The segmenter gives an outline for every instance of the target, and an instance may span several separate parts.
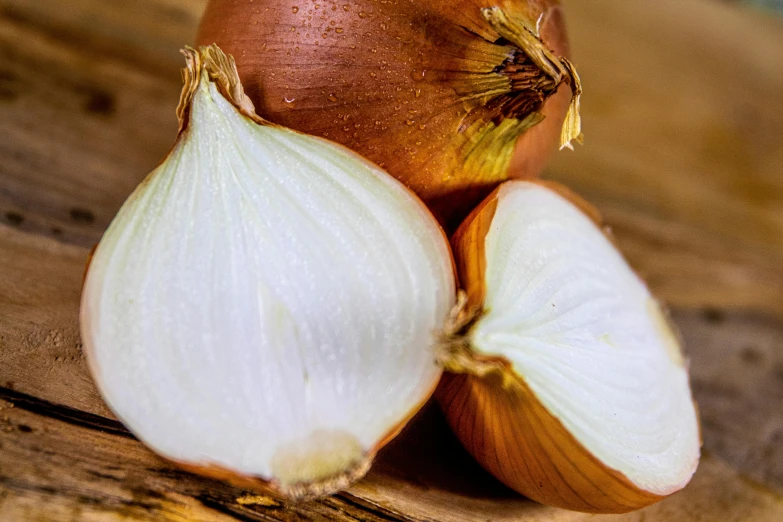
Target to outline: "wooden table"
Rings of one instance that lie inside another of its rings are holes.
[[[89,247],[96,242],[125,197],[165,153],[175,135],[181,45],[191,41],[205,0],[0,0],[0,520],[218,520],[505,521],[605,519],[540,506],[507,490],[473,463],[449,432],[436,407],[428,406],[409,428],[382,453],[369,476],[347,492],[319,502],[291,505],[182,472],[152,455],[115,420],[96,393],[80,349],[77,317],[81,275]],[[783,19],[714,0],[570,0],[567,4],[576,62],[584,79],[585,146],[558,155],[548,174],[572,186],[603,210],[624,251],[658,294],[669,302],[687,343],[695,392],[702,413],[705,456],[691,486],[655,506],[610,520],[783,520]]]

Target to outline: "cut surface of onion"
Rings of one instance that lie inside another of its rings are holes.
[[[458,374],[446,377],[438,395],[454,429],[474,456],[511,487],[543,503],[584,511],[622,512],[647,505],[686,486],[696,468],[700,451],[698,423],[681,346],[662,308],[595,221],[587,204],[552,184],[519,181],[503,184],[460,228],[453,241],[457,265],[468,302],[445,346],[444,365]]]
[[[440,327],[454,301],[453,267],[446,239],[436,222],[411,192],[376,166],[338,145],[264,122],[256,116],[239,83],[232,60],[215,47],[184,51],[189,61],[180,109],[181,131],[173,150],[128,199],[101,240],[88,269],[81,304],[82,337],[92,373],[106,402],[129,429],[158,454],[188,466],[256,480],[295,499],[334,493],[365,473],[375,451],[401,428],[432,393],[441,372],[435,362],[434,331]]]

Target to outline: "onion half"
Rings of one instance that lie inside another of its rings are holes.
[[[406,188],[377,167],[344,147],[260,120],[243,91],[233,61],[215,47],[185,51],[188,63],[179,111],[181,130],[172,152],[129,197],[100,242],[88,268],[81,303],[81,334],[92,374],[106,402],[128,428],[154,451],[193,470],[276,491],[296,500],[340,491],[366,472],[376,451],[397,432],[430,396],[442,372],[435,362],[434,331],[441,326],[454,299],[453,265],[445,235],[421,202]]]
[[[699,462],[700,442],[697,414],[690,392],[686,362],[677,337],[662,308],[619,253],[597,221],[597,214],[588,204],[558,185],[514,180],[503,184],[468,218],[452,240],[461,282],[466,294],[445,335],[441,359],[447,370],[437,394],[452,428],[472,455],[505,484],[541,503],[585,512],[620,513],[644,507],[686,486]]]

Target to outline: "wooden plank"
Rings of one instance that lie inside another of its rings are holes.
[[[0,225],[0,386],[18,390],[47,400],[100,415],[111,416],[108,409],[103,405],[84,362],[78,328],[78,307],[82,274],[88,250],[67,245],[46,238],[27,235]]]
[[[127,195],[164,155],[173,141],[177,126],[174,112],[179,92],[178,71],[173,67],[169,79],[139,71],[120,61],[93,55],[0,16],[0,76],[3,88],[0,94],[0,135],[4,136],[0,143],[0,220],[10,224],[19,224],[25,230],[58,238],[63,241],[86,245],[95,243]]]
[[[50,36],[62,42],[76,47],[89,56],[120,60],[148,72],[156,72],[168,77],[177,78],[176,71],[181,65],[182,59],[178,52],[182,46],[193,41],[198,20],[208,0],[69,0],[65,9],[62,0],[0,0],[0,15],[16,24]]]
[[[688,348],[693,388],[700,409],[704,447],[711,454],[718,455],[736,469],[783,494],[783,349],[783,324],[780,320],[743,312],[720,312],[715,309],[702,312],[692,311],[676,313],[674,317],[682,332]]]

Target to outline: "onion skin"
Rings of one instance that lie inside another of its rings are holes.
[[[459,0],[402,0],[349,2],[322,0],[209,0],[197,39],[202,46],[215,43],[235,57],[240,77],[260,115],[282,125],[341,143],[374,161],[418,194],[447,229],[453,230],[467,213],[507,177],[528,178],[537,176],[556,145],[570,97],[570,89],[562,83],[551,92],[512,89],[507,64],[527,59],[528,67],[535,67],[524,54],[503,40],[482,15],[481,8],[501,6],[510,18],[534,26],[539,19],[541,40],[558,56],[566,56],[568,49],[562,14],[557,0]],[[531,128],[532,121],[522,119],[540,110],[547,118]]]
[[[570,510],[593,513],[622,513],[639,509],[659,501],[665,497],[641,489],[620,472],[607,467],[570,434],[559,420],[542,405],[520,375],[515,372],[506,358],[474,355],[469,364],[475,364],[478,371],[471,373],[444,373],[435,395],[452,429],[470,454],[498,479],[511,488],[540,503]],[[468,299],[463,308],[470,319],[463,321],[465,332],[480,316],[486,292],[484,242],[497,208],[500,189],[497,189],[471,214],[453,236],[452,245],[461,285]],[[558,183],[537,181],[570,201],[600,226],[600,214],[589,203]]]
[[[437,396],[450,425],[472,456],[497,478],[511,488],[542,504],[578,511],[594,513],[622,513],[639,509],[659,501],[664,497],[640,490],[619,472],[608,468],[581,446],[556,418],[544,408],[525,384],[515,376],[514,386],[504,386],[504,373],[514,374],[499,362],[498,372],[479,377],[462,374],[444,374]]]

